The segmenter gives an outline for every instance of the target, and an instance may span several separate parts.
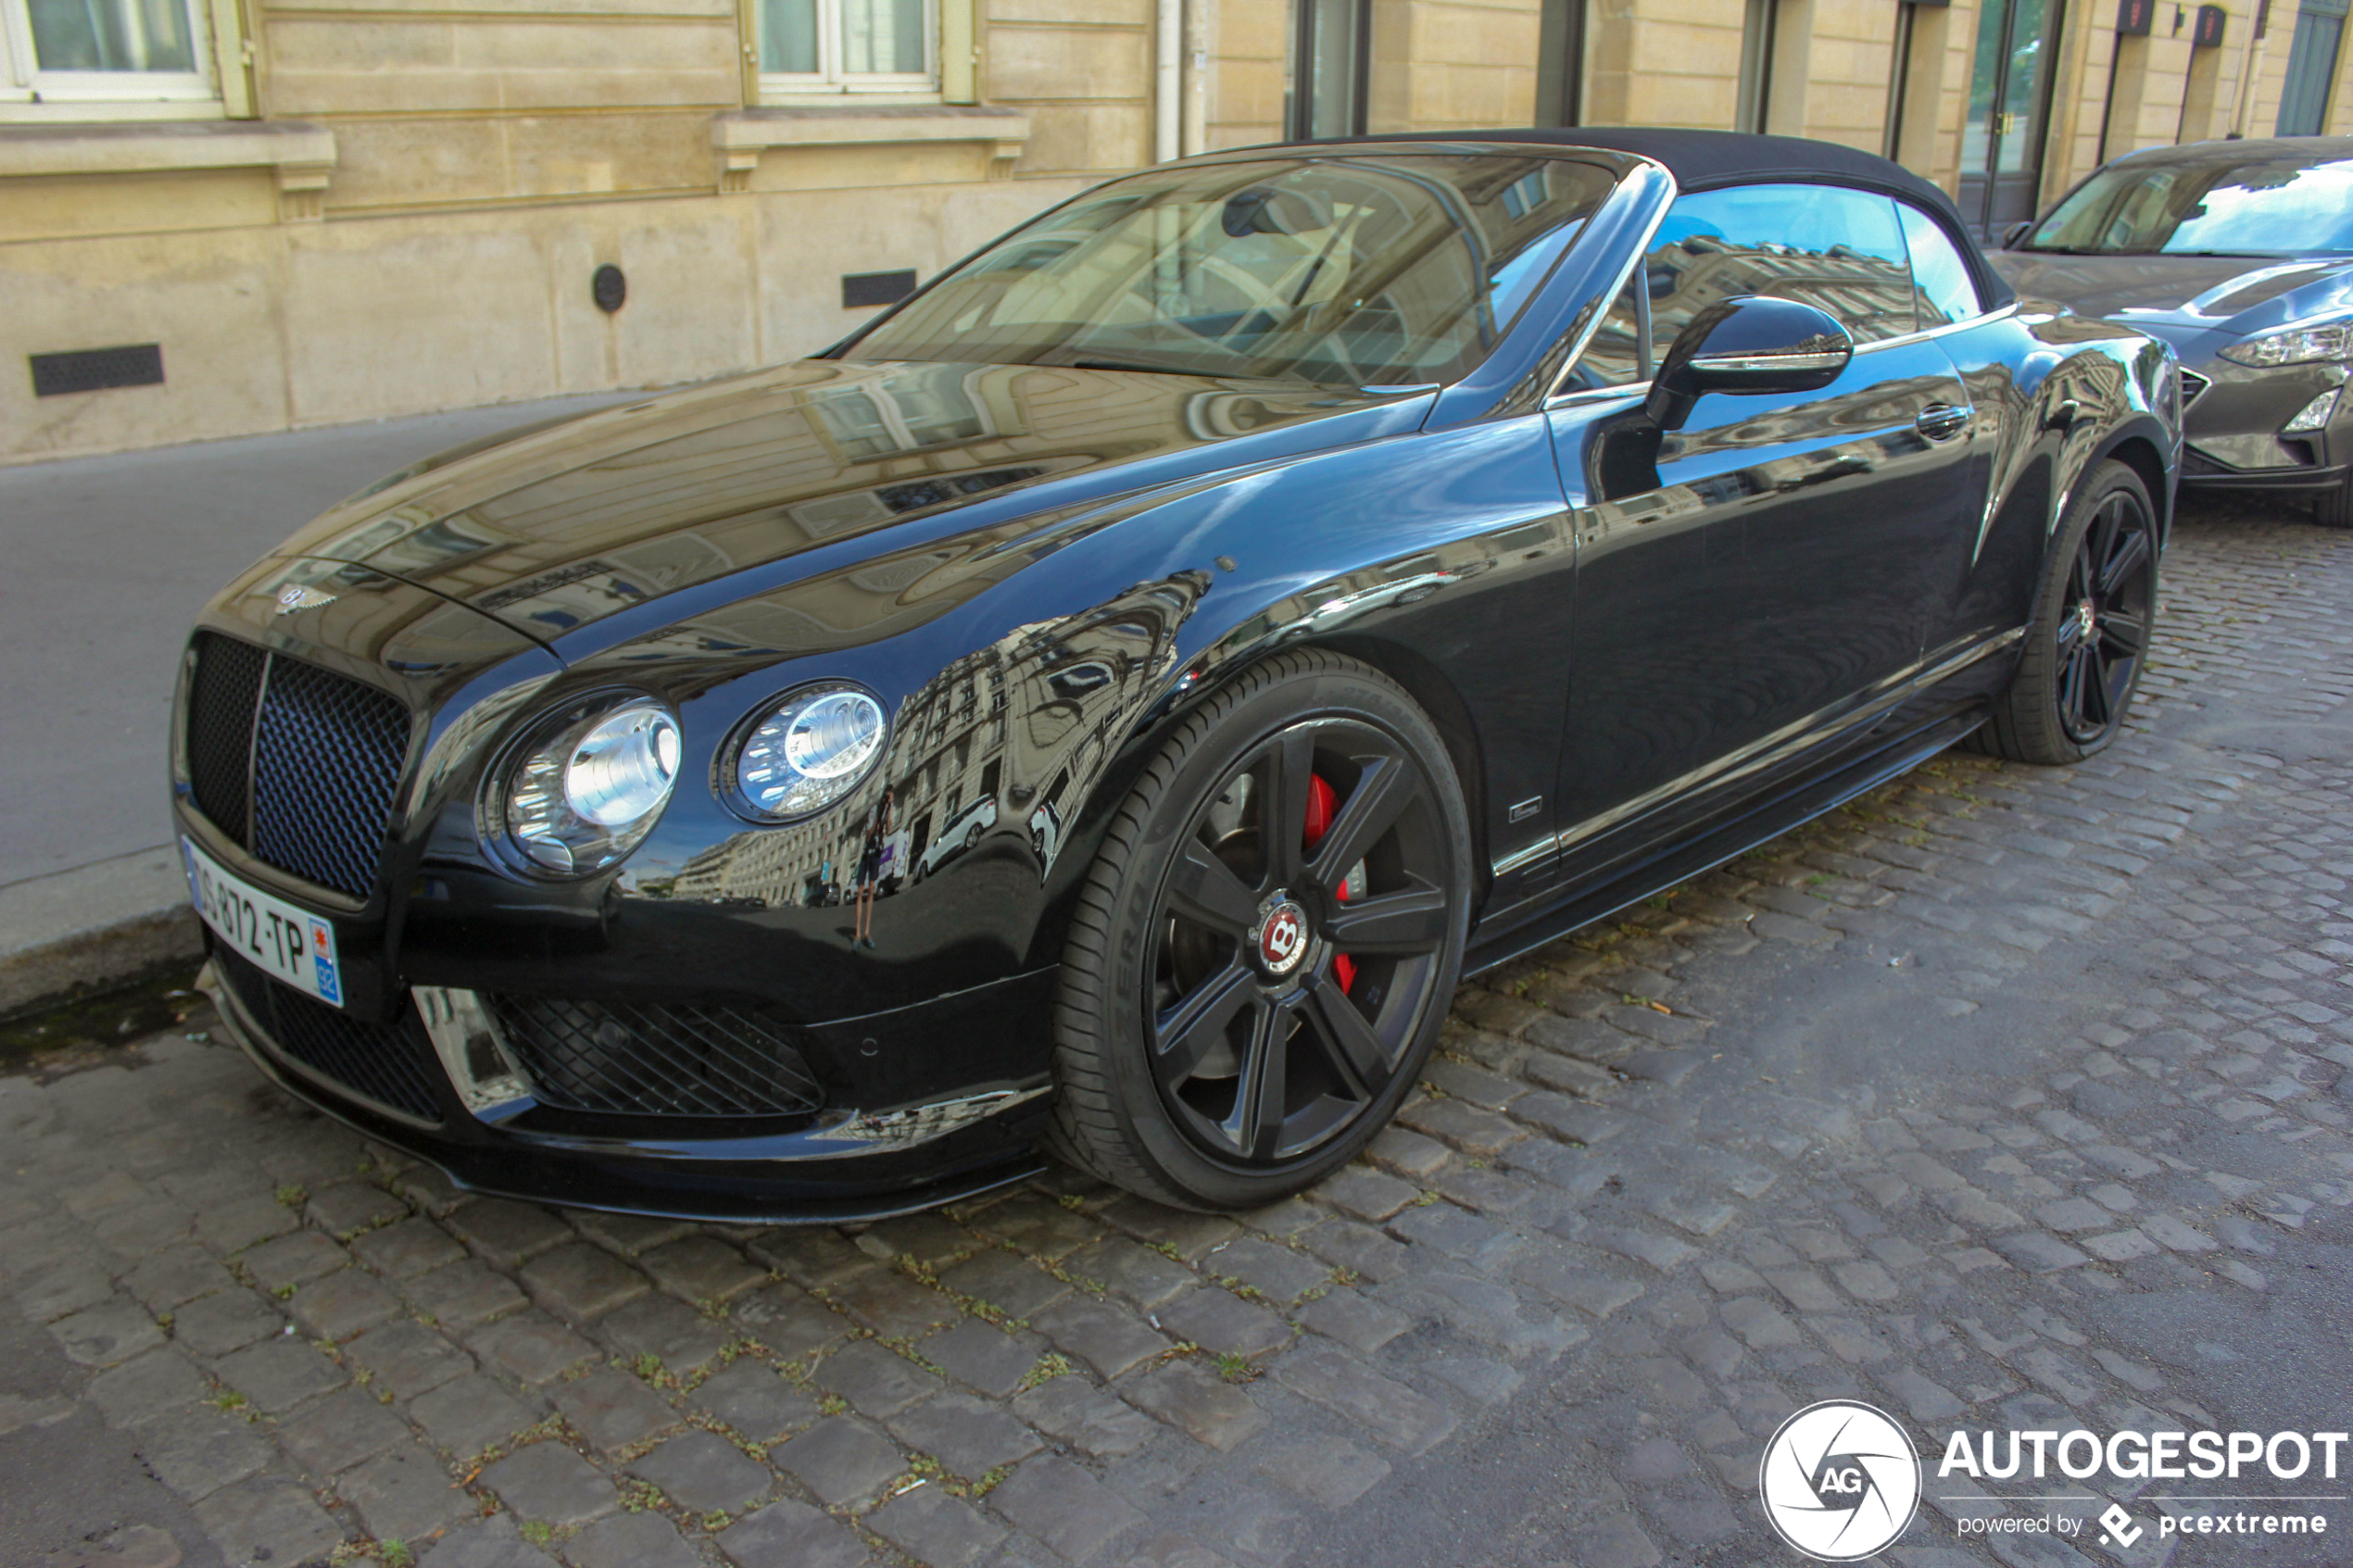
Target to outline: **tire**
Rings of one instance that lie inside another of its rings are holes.
[[[2343,483],[2316,495],[2312,499],[2311,513],[2314,521],[2320,526],[2335,529],[2353,529],[2353,476],[2349,476]]]
[[[2012,759],[2044,765],[2071,764],[2104,749],[2120,732],[2142,674],[2154,625],[2158,594],[2158,540],[2154,508],[2139,475],[2122,462],[2108,461],[2092,473],[2054,535],[2020,661],[2007,688],[1994,702],[1991,720],[1976,735],[1981,749]]]
[[[1072,915],[1054,1012],[1057,1099],[1047,1139],[1057,1153],[1110,1182],[1169,1206],[1221,1212],[1263,1207],[1302,1190],[1351,1159],[1388,1121],[1419,1077],[1459,980],[1471,887],[1471,842],[1460,784],[1437,730],[1403,690],[1366,666],[1317,649],[1280,654],[1238,677],[1179,723],[1116,812]],[[1263,834],[1258,824],[1297,817],[1297,832]]]

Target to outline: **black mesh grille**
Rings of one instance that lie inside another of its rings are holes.
[[[281,1054],[360,1096],[422,1120],[439,1121],[439,1105],[418,1044],[405,1029],[365,1022],[275,981],[237,954],[217,947],[213,958],[242,1004]]]
[[[365,898],[372,883],[409,736],[409,717],[401,702],[386,694],[283,656],[272,656],[255,746],[255,819],[252,849],[261,859],[315,883]]]
[[[582,1111],[661,1115],[739,1117],[810,1114],[823,1107],[824,1095],[793,1041],[799,1028],[757,1009],[722,1005],[643,1005],[490,995],[484,997],[516,1057],[535,1082],[537,1098],[552,1106]]]
[[[256,708],[267,656],[258,647],[208,633],[198,633],[195,640],[196,661],[191,684],[186,728],[187,764],[195,806],[213,823],[242,845],[248,837],[248,765]]]
[[[372,884],[410,730],[408,712],[397,697],[317,667],[208,632],[197,633],[186,730],[187,763],[195,806],[218,827],[265,862],[324,886],[364,899]]]

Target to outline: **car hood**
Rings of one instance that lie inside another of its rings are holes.
[[[1994,267],[2023,296],[2053,301],[2082,315],[2106,318],[2145,330],[2170,328],[2236,337],[2340,308],[2353,308],[2353,261],[2337,256],[2302,259],[2149,256],[2074,256],[2004,250],[1991,255]]]
[[[1425,389],[1335,390],[1299,383],[1037,366],[811,360],[605,409],[426,459],[337,506],[282,546],[278,556],[339,563],[424,588],[551,647],[589,624],[720,578],[750,573],[747,593],[768,585],[774,562],[869,537],[875,556],[898,550],[930,520],[953,511],[958,528],[1070,507],[1418,426],[1432,395]]]

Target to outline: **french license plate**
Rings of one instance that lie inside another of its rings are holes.
[[[263,892],[221,868],[183,836],[182,846],[195,905],[201,919],[226,944],[273,978],[333,1006],[343,1006],[336,936],[332,922]]]

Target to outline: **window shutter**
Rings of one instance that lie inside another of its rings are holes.
[[[258,119],[254,49],[250,26],[243,0],[208,0],[214,56],[215,74],[226,119]]]
[[[942,101],[949,104],[975,104],[979,101],[977,58],[978,45],[977,0],[937,0],[939,36],[938,69]]]

